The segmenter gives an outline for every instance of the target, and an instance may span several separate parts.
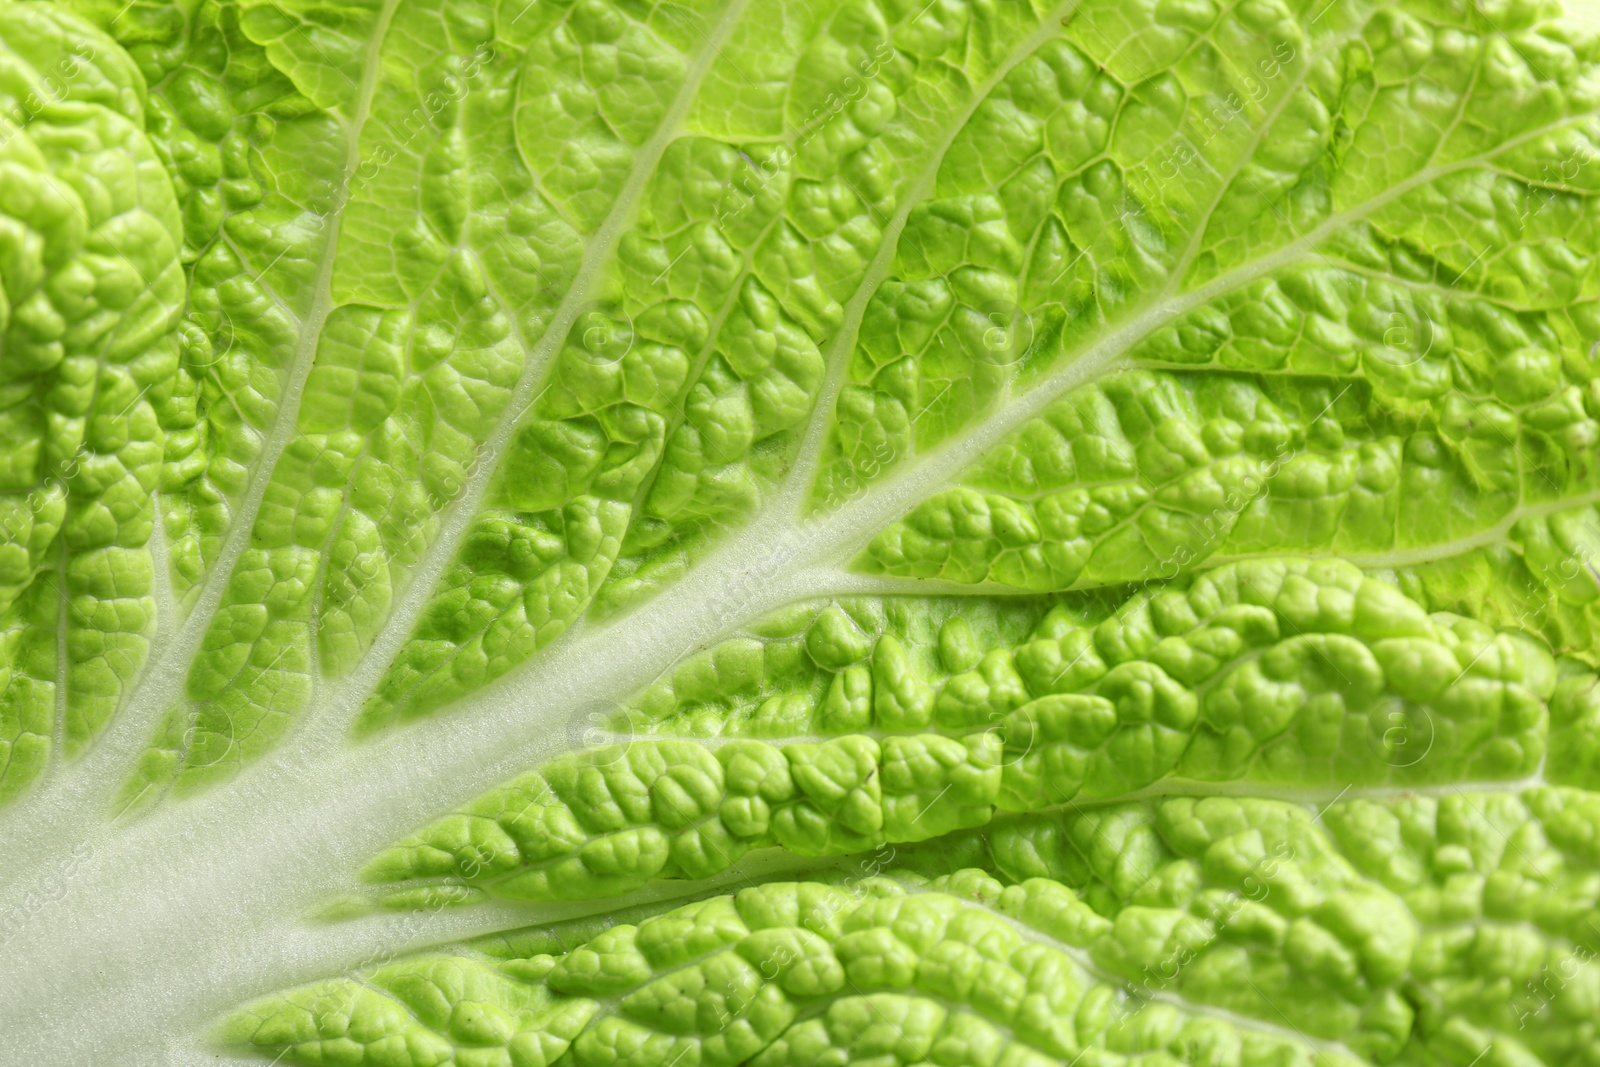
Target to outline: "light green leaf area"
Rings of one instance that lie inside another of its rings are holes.
[[[1600,1067],[1600,10],[1540,0],[0,0],[0,854],[0,1060],[47,1064],[250,1062],[390,1067]]]
[[[1545,770],[1565,784],[1590,785],[1588,769],[1571,765],[1571,745],[1594,747],[1584,716],[1596,675],[1557,664],[1538,643],[1452,615],[1428,615],[1392,587],[1344,563],[1238,564],[1207,572],[1190,588],[1138,596],[1098,623],[1066,606],[1014,605],[974,612],[966,601],[850,601],[796,610],[683,663],[619,719],[625,741],[565,757],[484,797],[375,859],[366,874],[379,881],[444,878],[517,899],[579,899],[627,891],[658,877],[703,878],[718,874],[753,848],[779,847],[803,857],[850,853],[987,825],[999,811],[1025,812],[1133,793],[1169,779],[1323,788],[1521,779],[1541,768],[1554,723],[1563,723],[1563,750]]]
[[[161,412],[169,405],[179,361],[176,328],[184,294],[178,211],[164,169],[144,131],[145,86],[127,56],[91,27],[51,7],[10,4],[0,9],[0,73],[10,104],[0,116],[0,236],[4,266],[0,273],[0,391],[0,516],[0,650],[0,796],[12,796],[42,772],[56,744],[76,754],[104,727],[141,672],[155,628],[158,559],[150,544],[157,517],[153,494],[163,478]]]
[[[988,829],[897,852],[891,849],[807,881],[768,880],[656,913],[622,912],[614,923],[558,924],[480,940],[259,1001],[231,1016],[219,1035],[303,1062],[586,1064],[695,1062],[737,1064],[1129,1064],[1282,1065],[1587,1063],[1593,1055],[1594,982],[1587,976],[1596,915],[1595,796],[1575,789],[1338,801],[1318,809],[1274,800],[1191,796],[1069,808],[1048,816],[1002,819]]]
[[[297,322],[309,309],[332,191],[325,174],[334,127],[240,30],[238,5],[210,2],[183,5],[127,4],[82,0],[67,5],[111,34],[141,69],[150,91],[146,130],[171,179],[182,216],[182,259],[189,285],[179,336],[181,360],[170,400],[161,412],[165,444],[161,502],[172,600],[180,617],[194,607],[210,570],[223,555],[230,530],[247,512],[251,472],[274,447],[268,440],[294,376],[291,361]]]

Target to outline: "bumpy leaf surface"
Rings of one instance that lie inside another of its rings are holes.
[[[0,843],[0,1061],[189,1064],[221,1056],[330,1067],[1600,1067],[1600,18],[1547,0],[0,0]]]

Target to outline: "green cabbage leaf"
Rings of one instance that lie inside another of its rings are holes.
[[[0,1062],[35,1065],[248,1063],[359,1067],[1600,1067],[1600,19],[1571,0],[963,0],[0,0]]]

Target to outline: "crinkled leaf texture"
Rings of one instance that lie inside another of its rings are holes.
[[[1600,31],[1581,7],[1525,0],[0,0],[0,1061],[27,1065],[261,1063],[387,1067],[1600,1067]]]

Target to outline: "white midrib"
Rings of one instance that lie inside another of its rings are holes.
[[[1197,304],[1302,257],[1327,234],[1447,170],[1477,164],[1468,161],[1425,174],[1352,212],[1337,216],[1279,252],[1181,297],[1144,309],[971,434],[942,446],[829,517],[801,525],[776,513],[764,516],[661,596],[606,626],[576,628],[538,660],[456,711],[355,747],[288,745],[227,786],[163,808],[112,836],[95,809],[69,808],[79,822],[52,820],[50,833],[30,833],[17,845],[38,858],[22,865],[31,885],[66,867],[68,845],[87,851],[59,896],[30,911],[14,938],[1,949],[0,1002],[7,1005],[6,1031],[19,1030],[21,1062],[103,1062],[95,1053],[147,1046],[162,1034],[182,1033],[183,1046],[167,1062],[192,1063],[191,1026],[245,997],[333,971],[371,947],[376,926],[359,922],[311,928],[303,913],[397,834],[572,743],[585,713],[609,710],[604,694],[628,693],[690,649],[785,601],[826,592],[826,564],[838,561],[1067,389],[1100,375],[1135,339]]]

